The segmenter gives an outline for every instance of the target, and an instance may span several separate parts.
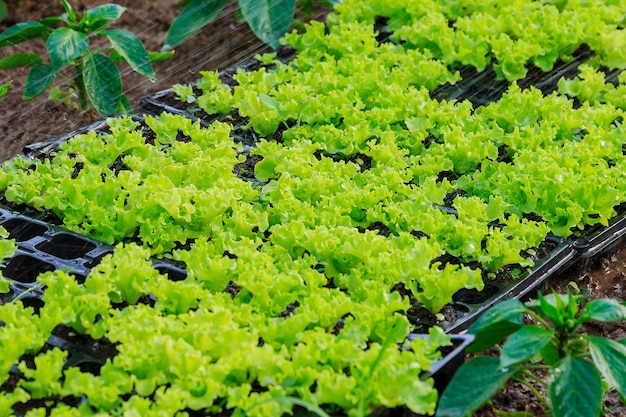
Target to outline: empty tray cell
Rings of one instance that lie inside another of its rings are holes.
[[[185,280],[187,276],[186,271],[180,269],[166,264],[158,264],[153,267],[158,270],[160,274],[167,275],[169,280],[174,281],[180,281]]]
[[[45,225],[23,218],[11,218],[1,224],[9,233],[9,239],[14,239],[18,242],[23,242],[42,235],[49,229]]]
[[[42,242],[36,246],[37,249],[59,258],[68,260],[82,257],[89,252],[97,247],[96,244],[79,236],[67,233],[59,233],[54,235],[50,241]]]
[[[32,307],[34,311],[34,312],[38,314],[40,310],[43,306],[44,302],[41,298],[34,296],[28,295],[30,296],[25,296],[19,299],[25,308]]]
[[[501,291],[499,287],[493,283],[487,282],[484,287],[483,291],[478,291],[474,289],[461,289],[453,296],[453,300],[459,302],[467,304],[480,304],[486,301],[497,294]]]
[[[83,285],[87,278],[87,275],[81,272],[73,271],[71,271],[70,274],[76,281],[78,283]]]
[[[0,293],[0,305],[6,304],[6,303],[11,301],[16,295],[16,293],[14,290],[15,285],[11,285],[8,293]]]
[[[34,283],[39,274],[56,270],[55,265],[27,254],[17,254],[9,260],[5,262],[5,266],[2,272],[4,276],[12,280],[23,283]]]
[[[104,257],[108,255],[113,253],[113,251],[108,249],[106,250],[105,250],[101,253],[95,256],[90,260],[84,264],[85,267],[90,269],[94,267],[100,263]]]

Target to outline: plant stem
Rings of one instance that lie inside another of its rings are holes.
[[[546,410],[550,410],[551,406],[543,396],[529,381],[524,378],[518,380],[527,387],[537,398],[542,404]],[[527,378],[529,378],[545,386],[545,382],[540,379],[527,370],[524,370],[523,375]]]
[[[303,407],[317,415],[319,417],[330,417],[325,411],[315,404],[310,403],[302,400],[298,398],[294,397],[284,396],[286,397],[276,397],[267,399],[259,402],[255,404],[246,411],[247,414],[253,409],[263,404],[274,401],[276,402],[294,404]]]
[[[22,298],[38,289],[42,288],[45,285],[41,282],[37,282],[35,285],[19,293],[11,302],[15,302],[22,299]]]
[[[77,91],[81,109],[86,110],[88,106],[87,96],[84,83],[83,74],[83,70],[84,70],[82,62],[78,61],[73,69],[74,73],[74,83]]]
[[[537,314],[535,312],[531,311],[527,311],[526,313],[534,319],[538,321],[542,326],[546,328],[550,328],[551,327],[550,324]]]

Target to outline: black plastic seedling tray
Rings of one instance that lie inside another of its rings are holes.
[[[0,226],[4,227],[9,233],[9,238],[14,239],[19,251],[11,260],[13,263],[15,258],[22,256],[39,259],[41,263],[54,265],[54,269],[69,269],[73,272],[80,272],[86,277],[90,269],[104,256],[112,251],[112,247],[99,241],[51,224],[41,220],[34,219],[11,210],[5,207],[0,206]],[[9,271],[7,266],[3,274],[10,277],[13,272]],[[17,270],[21,264],[17,263],[15,274]],[[25,261],[24,265],[30,263]]]
[[[6,303],[19,297],[25,305],[40,306],[38,299],[43,295],[43,289],[36,279],[40,273],[49,272],[57,270],[65,270],[76,278],[79,283],[84,282],[91,270],[95,266],[107,255],[113,253],[114,247],[99,241],[54,225],[15,212],[5,207],[0,206],[0,225],[9,232],[9,239],[14,239],[17,249],[13,256],[3,262],[2,275],[11,282],[11,293],[1,296]],[[186,271],[168,263],[163,260],[153,259],[154,268],[174,281],[184,280],[186,276]]]
[[[608,257],[616,253],[618,249],[626,243],[626,211],[610,220],[608,227],[596,228],[592,231],[588,232],[583,231],[580,236],[572,239],[572,247],[576,252],[577,261],[568,272],[571,276],[576,276],[581,274],[588,270],[599,258]]]
[[[543,283],[551,277],[571,267],[577,260],[578,252],[574,249],[572,244],[566,240],[553,238],[558,244],[548,255],[536,261],[535,265],[514,281],[506,281],[486,280],[485,287],[482,291],[470,290],[461,290],[454,295],[453,300],[449,307],[456,311],[456,319],[440,322],[424,323],[428,326],[439,324],[449,333],[462,333],[487,310],[498,303],[513,298],[520,299],[537,291]]]
[[[96,121],[86,126],[60,136],[47,140],[27,145],[23,149],[21,155],[23,157],[36,159],[40,159],[49,157],[50,153],[58,150],[61,145],[73,137],[93,131],[100,134],[110,133],[109,125],[106,118]],[[141,122],[144,120],[142,117],[134,115],[128,115],[136,121]]]
[[[0,206],[0,226],[4,227],[9,233],[9,238],[14,239],[17,249],[13,256],[4,261],[3,276],[11,282],[11,291],[9,301],[19,297],[25,305],[30,305],[36,308],[41,304],[37,300],[43,293],[42,287],[36,280],[39,274],[58,270],[65,270],[76,278],[77,282],[84,282],[92,267],[98,263],[105,255],[112,252],[112,247],[95,240],[50,224],[14,212]]]

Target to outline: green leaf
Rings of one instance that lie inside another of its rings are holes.
[[[28,66],[32,66],[43,63],[42,59],[39,55],[35,54],[27,53],[19,53],[0,59],[0,69],[6,69],[22,67]]]
[[[0,47],[20,43],[31,39],[38,38],[45,39],[51,31],[50,28],[38,22],[32,21],[26,21],[28,22],[19,23],[10,27],[0,35]]]
[[[8,9],[6,4],[4,0],[0,0],[0,20],[3,20],[8,14]]]
[[[47,43],[47,47],[52,63],[56,69],[59,69],[80,57],[87,49],[89,42],[87,35],[66,27],[62,27],[53,31],[48,38]]]
[[[517,368],[501,369],[499,358],[479,356],[470,360],[462,365],[457,371],[441,396],[436,414],[437,417],[461,417],[469,415],[484,404],[504,386],[507,381],[515,372]]]
[[[24,88],[23,99],[28,100],[35,98],[39,95],[49,86],[56,76],[56,70],[52,64],[37,64],[32,68],[27,77]]]
[[[99,5],[85,12],[84,16],[89,24],[93,24],[94,22],[102,20],[111,21],[115,20],[120,18],[122,14],[126,11],[126,8],[120,5],[108,3],[108,4]]]
[[[544,296],[540,293],[538,295],[538,299],[527,302],[525,305],[536,309],[540,316],[549,318],[553,322],[556,327],[562,327],[567,318],[566,309],[570,302],[570,294],[564,294],[552,293]],[[581,295],[574,295],[572,299],[576,302],[580,302],[585,298]]]
[[[118,106],[116,112],[119,114],[129,113],[132,112],[132,107],[128,99],[125,95],[121,95],[119,100],[118,102]]]
[[[604,322],[610,322],[626,320],[626,306],[622,305],[619,301],[611,299],[597,299],[589,302],[584,308],[580,317],[588,318],[590,320],[594,320]]]
[[[154,79],[154,73],[148,53],[140,41],[135,35],[128,31],[123,29],[116,29],[114,30],[107,30],[102,32],[109,40],[118,54],[120,54],[133,70],[149,78]]]
[[[554,417],[596,417],[600,414],[602,398],[602,394],[601,379],[600,375],[592,363],[584,359],[568,356],[566,356],[557,366],[554,370],[554,380],[550,386],[549,395],[553,409],[552,409]]]
[[[58,23],[68,23],[63,19],[59,17],[51,16],[49,17],[42,18],[42,19],[38,22],[44,25],[53,29],[52,27]]]
[[[156,52],[152,51],[148,52],[148,55],[151,62],[159,62],[167,60],[171,58],[175,53],[175,51],[171,50],[173,51],[161,52]]]
[[[12,282],[8,280],[1,275],[0,276],[0,293],[5,294],[9,293],[11,289],[11,286]]]
[[[1,99],[5,96],[8,91],[9,88],[12,83],[12,81],[10,81],[1,85],[0,86],[0,99]]]
[[[213,20],[222,10],[227,0],[190,0],[174,21],[170,27],[162,50],[167,51],[179,45],[196,33]]]
[[[122,85],[119,72],[115,64],[106,57],[100,54],[93,54],[89,53],[84,64],[84,82],[87,95],[97,111],[103,116],[110,115],[116,113],[119,101],[122,94]]]
[[[62,5],[64,8],[67,16],[68,22],[68,23],[73,24],[75,23],[76,19],[76,14],[71,5],[67,0],[61,0]]]
[[[552,331],[534,325],[530,325],[522,328],[510,336],[510,337],[504,344],[502,348],[500,361],[503,368],[518,364],[527,360],[536,354],[548,344],[554,335]]]
[[[528,310],[519,300],[511,299],[500,303],[486,311],[467,331],[476,336],[475,340],[467,349],[468,352],[477,352],[493,346],[522,327],[523,321],[523,313]]]
[[[120,17],[127,8],[114,4],[106,4],[104,5],[98,6],[84,13],[78,26],[80,30],[88,34],[99,33],[102,29],[106,29],[112,22]]]
[[[292,22],[295,10],[295,0],[239,0],[239,4],[244,18],[248,23],[254,32],[261,40],[275,49],[278,48],[280,38],[286,33]]]
[[[597,368],[609,385],[619,393],[622,398],[626,398],[626,348],[623,344],[613,340],[601,337],[588,337],[589,349],[593,360]]]
[[[560,355],[558,349],[552,344],[548,344],[542,348],[540,353],[542,359],[546,364],[550,365],[554,364],[560,360]]]

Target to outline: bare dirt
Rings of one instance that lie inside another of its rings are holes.
[[[267,47],[258,41],[245,22],[236,19],[234,6],[230,4],[228,11],[194,37],[176,49],[175,57],[167,61],[154,64],[157,82],[152,82],[126,68],[121,68],[125,93],[134,109],[138,109],[140,98],[168,88],[177,83],[186,83],[198,79],[200,70],[221,70],[242,62],[257,53],[267,51]],[[100,118],[93,110],[83,111],[47,100],[47,93],[34,100],[27,102],[21,101],[22,91],[27,69],[16,69],[0,72],[0,84],[13,79],[13,84],[0,105],[0,162],[10,158],[19,153],[25,145],[58,136],[87,125]],[[180,9],[172,8],[178,0],[117,0],[128,10],[114,26],[129,29],[139,37],[148,50],[161,50],[168,28]],[[578,288],[590,298],[611,297],[622,301],[626,300],[626,250],[622,248],[610,257],[601,259],[587,273],[563,275],[551,282],[558,291],[564,291],[570,282],[574,282]],[[500,415],[496,410],[508,413],[526,411],[528,415],[543,416],[545,412],[529,391],[519,384],[509,384],[493,401],[474,415],[481,417],[494,417]],[[29,20],[37,20],[46,16],[57,16],[64,12],[59,3],[36,0],[8,0],[10,15],[0,23],[0,33],[13,24]],[[626,338],[626,322],[616,324],[591,326],[584,330],[617,339]],[[43,41],[31,41],[14,47],[0,49],[0,58],[16,52],[33,52],[42,53],[46,50]],[[607,416],[626,416],[626,408],[620,404],[615,395],[610,395],[605,403]],[[76,10],[83,10],[105,2],[94,0],[70,0]],[[319,12],[315,17],[322,17],[324,12]]]

